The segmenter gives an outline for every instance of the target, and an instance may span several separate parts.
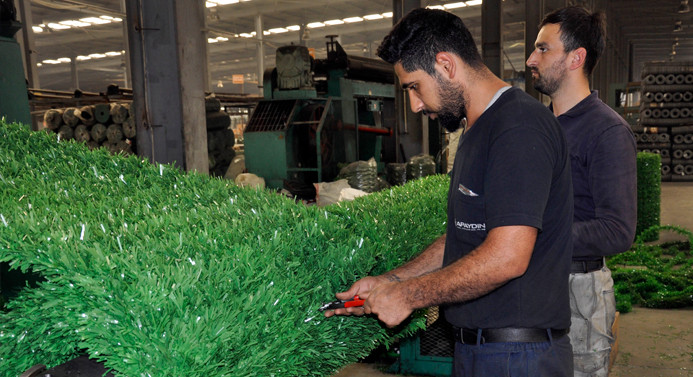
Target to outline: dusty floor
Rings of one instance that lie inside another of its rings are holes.
[[[620,316],[619,327],[618,353],[609,377],[663,377],[686,376],[693,377],[693,308],[660,310],[634,307],[633,311]],[[693,182],[662,182],[661,224],[678,225],[693,231]],[[369,363],[354,363],[345,367],[333,377],[395,377],[399,376],[382,372],[388,365]],[[678,234],[662,233],[659,241],[667,241],[683,239]]]

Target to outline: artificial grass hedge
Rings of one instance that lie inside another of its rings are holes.
[[[657,154],[645,152],[638,152],[637,157],[637,216],[636,235],[640,235],[646,230],[654,226],[660,225],[661,189],[661,156]],[[659,232],[648,232],[644,241],[646,242],[658,240],[659,236]]]
[[[133,157],[111,156],[105,150],[89,151],[85,146],[70,142],[59,142],[50,134],[28,131],[23,125],[0,123],[0,261],[10,262],[11,267],[39,273],[43,280],[37,287],[23,289],[0,316],[0,376],[15,376],[37,363],[55,366],[84,352],[102,362],[118,376],[326,376],[368,354],[375,347],[423,326],[423,314],[419,312],[410,323],[394,330],[385,329],[375,318],[343,317],[324,319],[318,307],[361,276],[380,273],[406,262],[445,231],[447,176],[432,176],[349,202],[322,208],[304,206],[268,191],[238,188],[229,182],[196,174],[185,174],[169,166],[156,166]]]

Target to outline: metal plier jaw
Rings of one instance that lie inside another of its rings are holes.
[[[320,311],[333,310],[341,308],[356,307],[364,306],[363,305],[366,300],[360,299],[359,295],[355,295],[352,299],[346,300],[339,300],[327,303],[323,305],[319,308]]]

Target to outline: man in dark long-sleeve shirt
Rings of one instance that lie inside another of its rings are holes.
[[[634,238],[637,217],[636,145],[630,128],[624,120],[597,97],[597,91],[590,91],[588,78],[604,48],[604,23],[600,13],[591,14],[581,7],[567,7],[549,14],[542,22],[533,53],[526,63],[533,73],[535,88],[552,99],[551,108],[564,129],[570,150],[574,197],[573,248],[573,259],[570,277],[571,325],[569,334],[574,354],[574,377],[608,376],[609,355],[613,338],[611,330],[615,315],[615,303],[611,273],[604,263],[604,257],[628,250]]]

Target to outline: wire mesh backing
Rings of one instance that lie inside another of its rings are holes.
[[[254,111],[244,132],[256,132],[279,131],[286,130],[294,109],[296,100],[282,100],[260,101]]]

